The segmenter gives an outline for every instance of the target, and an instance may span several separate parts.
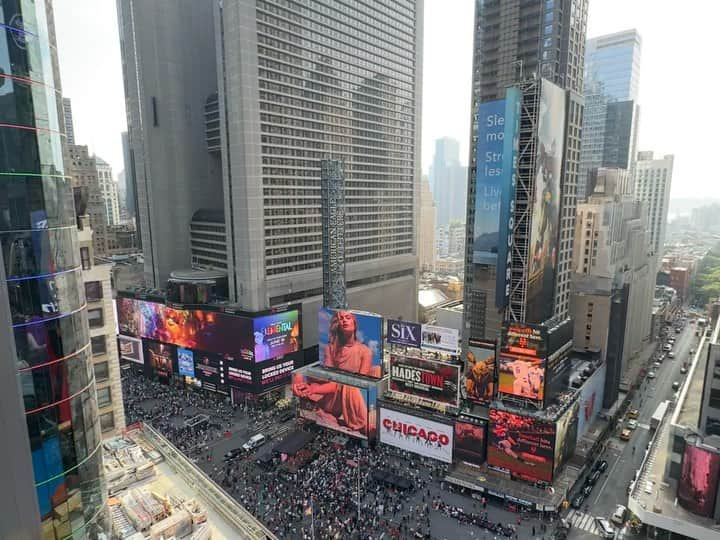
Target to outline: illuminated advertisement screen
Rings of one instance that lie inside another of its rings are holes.
[[[328,368],[335,369],[374,378],[382,378],[382,365],[383,349],[382,342],[383,318],[378,315],[326,308],[321,308],[319,312],[318,326],[319,340],[319,363]]]
[[[192,350],[181,348],[177,348],[178,368],[178,373],[182,376],[190,377],[191,378],[195,378],[194,365],[194,354]]]
[[[259,377],[259,383],[261,390],[265,390],[271,387],[286,384],[290,380],[292,373],[295,368],[295,360],[298,355],[293,355],[288,357],[284,357],[280,360],[264,364],[260,370]]]
[[[540,322],[548,319],[553,315],[555,278],[558,253],[561,172],[561,168],[564,151],[565,106],[566,94],[563,89],[543,79],[539,105],[536,154],[536,169],[532,208],[532,219],[530,225],[528,287],[527,291],[526,320],[533,322]]]
[[[452,354],[457,354],[459,347],[459,334],[458,329],[427,325],[422,325],[421,332],[421,345],[423,349],[434,350],[445,352]]]
[[[376,426],[376,394],[371,395],[366,389],[295,373],[292,378],[292,392],[299,400],[299,416],[327,428],[338,431],[350,436],[365,439],[374,438]]]
[[[504,325],[502,331],[501,352],[526,356],[534,356],[545,359],[548,355],[547,342],[547,331],[543,326],[517,323],[519,324],[514,324]]]
[[[224,364],[226,382],[229,386],[241,389],[247,389],[253,386],[253,375],[252,371],[231,365],[228,363]]]
[[[142,342],[140,339],[133,338],[121,335],[118,335],[118,345],[120,358],[129,361],[140,364],[144,364],[144,360]]]
[[[173,366],[175,355],[175,351],[176,347],[168,344],[145,340],[143,341],[144,349],[144,353],[146,360],[146,368],[159,377],[168,379],[173,371]]]
[[[390,358],[390,370],[389,389],[393,391],[422,398],[442,404],[447,404],[457,407],[459,402],[458,392],[459,388],[460,366],[451,364],[413,357],[400,356],[393,354]]]
[[[272,314],[253,319],[253,328],[255,360],[257,362],[273,359],[301,350],[301,339],[299,313],[296,309],[284,312]]]
[[[487,427],[485,423],[479,424],[459,421],[455,423],[454,432],[455,458],[473,467],[478,467],[484,463],[486,459],[487,443],[486,435]]]
[[[398,320],[387,320],[386,343],[408,347],[417,348],[421,348],[421,330],[422,326],[418,323]]]
[[[544,400],[545,372],[545,359],[516,356],[500,355],[498,366],[498,392],[522,398],[531,399],[540,402]]]
[[[489,466],[512,473],[524,479],[535,481],[551,482],[553,475],[553,446],[555,435],[555,427],[553,423],[496,409],[491,409],[489,415],[487,461]]]
[[[720,454],[701,448],[687,441],[683,455],[681,475],[677,493],[680,505],[695,514],[709,518],[713,517],[720,473]]]
[[[579,402],[575,401],[557,422],[556,427],[556,435],[554,449],[554,467],[556,471],[572,456],[575,450],[577,440],[578,428]]]
[[[489,403],[493,396],[495,384],[495,344],[488,342],[481,342],[474,340],[470,340],[466,361],[464,386],[465,390],[465,397],[471,401],[485,405]]]
[[[379,436],[380,442],[411,452],[448,463],[452,463],[453,445],[453,426],[437,422],[424,418],[413,416],[393,410],[380,408],[380,419]]]
[[[202,388],[210,391],[217,392],[221,384],[225,384],[223,371],[224,363],[222,356],[217,354],[195,351],[195,377],[202,383]]]
[[[222,354],[226,353],[248,360],[254,360],[253,321],[248,318],[205,310],[190,310],[170,308],[161,303],[122,297],[117,297],[118,325],[121,333],[172,344],[185,348]]]

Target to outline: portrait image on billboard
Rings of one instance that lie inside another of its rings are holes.
[[[471,466],[478,467],[486,461],[487,443],[487,439],[486,435],[487,427],[487,423],[477,424],[468,422],[458,421],[455,423],[454,434],[455,456],[457,460],[461,461]]]
[[[543,79],[541,89],[537,128],[536,170],[530,229],[528,282],[526,320],[539,323],[552,317],[554,305],[553,301],[558,252],[562,162],[564,153],[564,136],[566,108],[566,92],[559,87]]]
[[[194,361],[195,363],[193,350],[182,348],[177,348],[178,368],[178,373],[182,376],[195,379]]]
[[[118,335],[118,346],[119,354],[121,359],[136,363],[143,365],[144,361],[142,341],[139,339],[128,337],[129,336]]]
[[[528,416],[520,415],[496,409],[491,409],[489,415],[487,459],[488,465],[517,475],[526,480],[551,482],[553,477],[553,446],[555,435],[555,427],[553,423]]]
[[[415,348],[421,348],[421,333],[422,325],[418,323],[399,320],[387,319],[386,342],[389,344]]]
[[[474,402],[485,405],[488,404],[493,397],[495,384],[495,361],[496,355],[494,343],[477,341],[471,339],[469,343],[468,351],[465,364],[465,370],[464,393],[466,398]]]
[[[453,447],[453,426],[424,418],[413,416],[393,410],[381,407],[380,414],[379,441],[383,443],[414,453],[448,463],[452,463]]]
[[[433,350],[453,354],[457,354],[459,349],[459,331],[456,329],[430,325],[422,325],[421,332],[421,347],[426,350]]]
[[[715,504],[720,476],[720,454],[696,445],[686,440],[685,449],[683,455],[681,469],[681,475],[677,493],[679,503],[686,509],[698,515],[710,518],[714,515]]]
[[[260,362],[281,357],[298,351],[302,349],[299,315],[298,310],[289,310],[284,312],[271,314],[253,319],[253,329],[255,361]]]
[[[324,427],[338,431],[350,436],[365,439],[374,437],[376,421],[375,404],[370,402],[370,398],[367,389],[352,386],[336,382],[295,373],[292,377],[291,389],[293,393],[299,400],[299,416]]]
[[[346,310],[336,310],[329,308],[320,308],[318,318],[319,350],[320,364],[328,368],[357,374],[378,379],[382,377],[383,341],[382,337],[383,327],[383,319],[380,315],[362,313]]]
[[[176,346],[153,341],[144,340],[144,353],[146,360],[146,370],[149,369],[154,374],[161,378],[168,379],[173,371],[173,365],[176,352]]]
[[[545,359],[501,354],[498,360],[498,392],[505,394],[540,402],[544,401],[545,373]]]
[[[556,435],[554,449],[554,468],[556,472],[574,453],[577,441],[578,427],[579,402],[576,400],[556,423]]]
[[[396,392],[432,401],[441,404],[457,407],[459,403],[459,390],[460,366],[443,362],[439,362],[422,358],[404,356],[394,354],[390,355],[390,368],[389,389]]]

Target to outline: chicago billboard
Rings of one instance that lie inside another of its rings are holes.
[[[474,402],[487,405],[493,397],[495,382],[495,344],[491,342],[486,342],[470,339],[466,361],[465,382],[464,386],[466,398]]]
[[[554,291],[558,252],[559,230],[559,217],[561,202],[561,179],[564,150],[565,121],[566,113],[566,91],[544,79],[541,82],[541,90],[537,125],[536,168],[530,229],[526,320],[530,322],[542,322],[552,317],[554,306]]]
[[[460,366],[421,358],[403,356],[392,354],[390,358],[390,369],[389,390],[421,398],[442,404],[447,404],[457,407],[459,402],[458,396],[460,373]]]
[[[577,440],[578,426],[579,402],[576,400],[556,423],[556,433],[554,449],[554,468],[555,472],[571,457],[575,449]]]
[[[388,319],[387,323],[386,340],[388,344],[417,348],[421,348],[421,325],[417,323],[405,321]]]
[[[380,442],[411,452],[448,463],[452,463],[453,447],[453,427],[449,425],[384,408],[380,408]]]
[[[118,345],[120,358],[129,361],[143,365],[144,363],[142,340],[121,335],[118,335]]]
[[[697,446],[691,441],[686,441],[682,462],[681,476],[679,481],[677,494],[680,505],[695,514],[709,518],[713,517],[720,476],[720,454],[716,452]]]
[[[383,319],[380,315],[344,310],[336,310],[329,308],[321,308],[318,315],[319,355],[320,364],[328,368],[344,371],[378,379],[382,377],[382,361],[383,353],[382,342]]]
[[[295,373],[292,377],[292,393],[299,398],[299,413],[300,417],[314,422],[321,426],[341,432],[347,435],[364,439],[374,438],[376,426],[376,392],[370,392],[366,389],[323,379]]]
[[[459,333],[457,329],[428,325],[422,325],[421,334],[421,346],[423,349],[440,351],[452,354],[457,354],[459,349]]]
[[[486,459],[487,443],[486,433],[488,425],[484,422],[480,423],[473,423],[461,421],[456,421],[454,429],[455,458],[470,466],[478,467],[484,463]]]
[[[553,450],[555,435],[555,427],[554,423],[536,418],[513,413],[496,409],[491,409],[489,415],[487,462],[489,466],[505,471],[530,481],[538,481],[551,482],[553,477]]]
[[[544,400],[545,377],[545,359],[501,354],[498,359],[498,392],[500,393],[541,402]]]
[[[478,106],[478,120],[475,216],[473,236],[473,262],[477,264],[497,265],[497,278],[496,303],[497,307],[505,307],[509,291],[509,268],[508,257],[512,243],[512,238],[518,149],[519,145],[519,126],[521,94],[518,88],[508,88],[505,99],[482,103]]]

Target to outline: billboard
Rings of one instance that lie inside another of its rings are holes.
[[[484,422],[478,424],[461,421],[456,421],[454,429],[455,458],[470,466],[478,467],[486,461],[487,442],[486,434],[488,425]]]
[[[370,394],[366,389],[296,373],[292,377],[292,393],[299,398],[299,413],[300,417],[314,422],[321,426],[341,432],[347,435],[364,439],[375,437],[376,419],[376,393]]]
[[[498,359],[498,392],[500,393],[533,400],[540,402],[544,401],[545,373],[545,359],[501,354]]]
[[[581,388],[578,400],[579,404],[578,419],[578,441],[582,439],[592,423],[597,419],[599,413],[602,408],[607,365],[604,362],[585,382]]]
[[[457,354],[459,349],[459,334],[458,329],[427,325],[422,325],[421,332],[421,347],[424,349],[435,350],[452,354]]]
[[[300,344],[301,339],[300,330],[299,313],[297,309],[283,312],[270,314],[253,319],[253,328],[255,361],[260,362],[285,356],[301,349]]]
[[[319,353],[320,364],[328,368],[344,371],[378,379],[382,377],[382,363],[383,353],[382,342],[383,319],[380,315],[344,310],[336,310],[329,308],[321,308],[318,315]]]
[[[417,348],[421,348],[421,332],[422,326],[418,323],[391,319],[387,320],[386,343],[396,345]]]
[[[553,475],[553,467],[555,428],[554,423],[535,418],[496,409],[491,409],[489,415],[487,461],[489,466],[512,473],[526,480],[551,482]]]
[[[118,335],[118,346],[120,358],[129,361],[140,364],[144,364],[144,360],[142,342],[140,339],[133,338],[121,335]]]
[[[228,363],[224,363],[225,375],[225,381],[229,386],[241,389],[247,389],[253,386],[253,375],[252,371],[231,365]]]
[[[512,234],[514,223],[514,208],[517,162],[519,143],[519,125],[521,94],[518,88],[509,88],[506,92],[506,98],[480,104],[478,110],[478,127],[476,157],[476,191],[473,239],[473,262],[477,264],[497,265],[497,279],[496,302],[497,307],[504,307],[509,293],[508,255],[512,244]]]
[[[392,354],[390,358],[390,368],[389,389],[393,391],[414,396],[432,401],[457,407],[459,403],[458,395],[460,374],[460,366],[421,358],[403,356]]]
[[[178,367],[178,371],[179,375],[186,377],[195,378],[194,361],[194,352],[191,350],[183,348],[177,348]]]
[[[146,340],[143,340],[144,355],[147,360],[146,367],[152,373],[162,378],[168,379],[173,371],[173,367],[176,347],[168,344]]]
[[[528,324],[522,323],[510,323],[502,326],[501,352],[515,354],[525,356],[533,356],[545,359],[548,355],[548,335],[547,328],[541,325]]]
[[[260,370],[256,384],[260,386],[259,390],[264,391],[272,387],[284,384],[288,382],[295,367],[295,354],[288,357],[284,357],[279,360],[263,365]]]
[[[202,383],[202,388],[210,391],[217,392],[220,386],[224,384],[224,374],[222,372],[224,364],[222,356],[217,354],[197,351],[195,351],[195,377]]]
[[[387,409],[380,408],[380,421],[379,436],[380,442],[411,452],[448,463],[452,463],[453,445],[453,426]]]
[[[554,470],[557,471],[573,454],[576,446],[578,429],[579,402],[576,400],[556,423],[556,433],[554,449]]]
[[[495,384],[495,361],[496,355],[494,343],[488,342],[484,342],[471,339],[469,343],[468,351],[466,359],[464,393],[466,398],[474,402],[479,403],[484,405],[488,404],[493,397]]]
[[[561,201],[561,179],[564,145],[566,106],[566,92],[543,78],[541,90],[537,126],[536,168],[530,228],[526,320],[533,322],[542,322],[552,317],[554,305],[553,301],[558,252],[559,228],[559,217]]]
[[[677,494],[680,505],[695,514],[709,518],[713,517],[720,476],[720,454],[695,445],[690,441],[686,441],[682,462],[681,474]]]

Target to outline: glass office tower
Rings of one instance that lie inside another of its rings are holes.
[[[56,59],[51,8],[42,0],[0,0],[0,156],[0,246],[5,267],[8,300],[11,314],[16,353],[17,386],[21,392],[30,445],[35,485],[44,538],[95,538],[106,522],[106,492],[102,469],[101,435],[97,411],[96,395],[72,188],[63,171],[62,140],[64,136],[58,116],[58,95],[54,65]],[[8,354],[0,354],[0,361],[12,361]],[[12,414],[18,411],[0,411],[0,415]]]

